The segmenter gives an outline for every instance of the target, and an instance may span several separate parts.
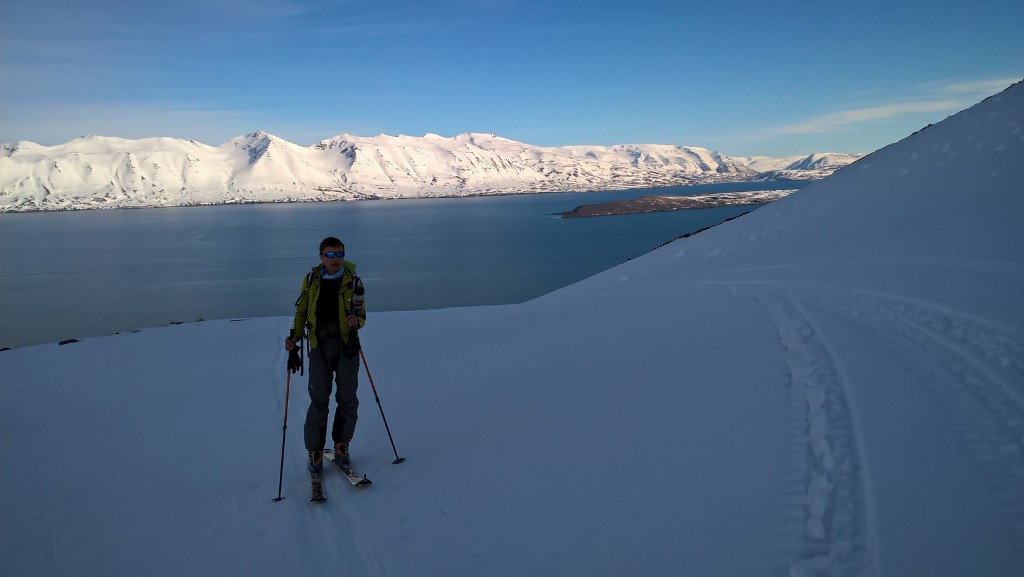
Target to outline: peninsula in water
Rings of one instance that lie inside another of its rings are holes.
[[[793,193],[796,189],[787,190],[771,190],[719,193],[683,196],[673,195],[651,195],[629,200],[622,200],[579,206],[560,215],[564,218],[578,218],[656,212],[664,212],[688,209],[712,208],[726,206],[767,204]]]

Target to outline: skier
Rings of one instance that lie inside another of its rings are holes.
[[[349,444],[353,436],[357,418],[358,398],[359,344],[357,330],[365,325],[365,311],[361,302],[353,303],[353,296],[361,281],[355,274],[356,264],[344,260],[345,246],[337,237],[327,237],[320,244],[319,252],[321,263],[304,277],[300,294],[295,304],[296,311],[292,328],[283,345],[289,353],[288,369],[293,373],[301,369],[300,344],[305,331],[309,344],[309,374],[308,389],[311,400],[304,425],[304,443],[309,455],[308,469],[310,474],[314,501],[323,500],[321,476],[332,382],[338,386],[335,395],[337,407],[332,429],[335,458],[347,467],[349,456]]]

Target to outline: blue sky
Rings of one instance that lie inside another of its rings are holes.
[[[433,0],[180,0],[161,3],[97,0],[3,2],[0,16],[0,143],[28,140],[51,146],[88,134],[135,138],[170,135],[214,145],[259,129],[303,145],[336,135],[491,133],[539,146],[654,143],[702,146],[733,155],[788,155],[815,152],[871,152],[983,99],[1024,77],[1024,3],[1019,0],[903,2],[864,0],[848,2],[685,1]]]

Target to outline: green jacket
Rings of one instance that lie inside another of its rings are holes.
[[[301,337],[305,328],[309,328],[307,336],[310,348],[316,348],[317,344],[316,308],[321,286],[321,272],[323,264],[313,267],[312,271],[303,278],[300,295],[296,301],[296,311],[291,333],[293,337]],[[345,318],[352,313],[353,281],[356,277],[355,272],[356,264],[345,261],[343,265],[342,285],[339,294],[339,321],[342,340],[347,344],[354,329],[350,328],[345,322]],[[359,320],[359,329],[365,325],[366,314],[365,307],[356,315]]]

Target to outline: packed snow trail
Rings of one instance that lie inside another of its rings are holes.
[[[820,306],[850,323],[903,360],[905,367],[945,415],[946,423],[973,459],[987,486],[1007,532],[1016,547],[1024,551],[1024,403],[1019,389],[1022,373],[1021,361],[1024,357],[1024,334],[983,320],[963,316],[955,312],[888,295],[832,291],[827,295],[812,295]],[[865,310],[873,314],[864,319]]]
[[[776,290],[761,290],[755,295],[778,328],[785,361],[790,373],[790,401],[793,442],[792,469],[799,476],[793,485],[794,505],[802,522],[795,546],[796,560],[790,573],[797,577],[814,575],[821,569],[830,567],[834,575],[855,575],[878,574],[873,565],[873,536],[870,532],[860,449],[844,381],[828,343],[813,324],[800,303],[784,292]]]
[[[373,577],[387,577],[388,572],[363,529],[363,524],[356,513],[352,512],[352,501],[363,496],[351,494],[354,489],[338,470],[325,471],[324,485],[327,501],[323,503],[307,503],[298,505],[307,509],[305,522],[300,525],[300,530],[295,533],[295,548],[304,552],[304,561],[301,566],[301,571],[306,574],[329,575],[333,574],[354,575],[365,575]],[[298,459],[293,459],[305,467],[305,454],[300,454]],[[301,503],[301,496],[294,500]]]
[[[799,485],[805,489],[794,502],[803,512],[804,532],[798,548],[804,558],[793,564],[793,575],[813,575],[827,567],[830,575],[880,574],[875,555],[880,553],[890,572],[900,554],[878,545],[872,501],[872,483],[883,494],[893,482],[881,466],[874,481],[864,480],[858,429],[877,427],[877,422],[864,423],[857,415],[857,397],[868,408],[874,403],[855,377],[851,396],[849,374],[861,374],[860,362],[849,342],[849,331],[859,332],[901,364],[898,374],[875,373],[871,378],[884,385],[892,402],[899,387],[918,387],[942,413],[926,421],[943,430],[915,431],[916,436],[932,441],[953,435],[981,473],[987,495],[975,494],[973,498],[985,500],[972,515],[972,527],[988,525],[991,531],[1006,532],[1006,548],[1024,550],[1024,407],[1014,383],[1020,383],[1023,336],[1018,332],[943,308],[890,295],[833,286],[743,284],[744,289],[752,290],[777,325],[793,379],[794,411],[805,420],[798,424],[795,451],[797,469],[805,459],[807,475]],[[957,461],[950,459],[949,468],[939,467],[926,484],[942,485],[945,479],[964,473],[954,471]],[[902,406],[903,418],[922,415],[922,402],[917,395],[912,406]],[[958,539],[938,532],[955,530],[946,520],[929,530],[936,539]],[[931,574],[942,574],[949,566],[937,552]],[[840,342],[838,348],[829,344],[830,337]],[[879,450],[868,446],[868,456]],[[980,513],[987,508],[995,515]],[[951,486],[949,492],[963,492]]]

